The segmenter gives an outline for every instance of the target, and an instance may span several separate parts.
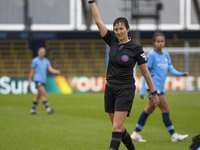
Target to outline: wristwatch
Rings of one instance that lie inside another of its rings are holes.
[[[151,92],[151,95],[156,95],[157,93],[156,89],[155,91]]]

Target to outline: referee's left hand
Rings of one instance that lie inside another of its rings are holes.
[[[157,95],[152,95],[151,100],[154,106],[157,107],[159,104],[159,99]]]

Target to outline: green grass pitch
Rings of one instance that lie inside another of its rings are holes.
[[[111,137],[111,124],[107,115],[104,111],[104,93],[90,93],[86,94],[76,94],[68,95],[48,94],[47,96],[52,108],[56,109],[56,113],[48,116],[41,102],[39,104],[37,110],[38,114],[32,117],[29,113],[34,95],[30,94],[26,95],[0,95],[0,150],[108,150]],[[188,150],[191,143],[192,137],[200,133],[200,93],[169,93],[166,94],[171,112],[171,119],[175,127],[175,130],[179,133],[188,133],[189,137],[187,140],[176,143],[172,143],[169,135],[162,121],[160,110],[158,108],[148,119],[146,125],[141,133],[144,138],[149,141],[146,143],[142,143],[134,142],[137,150]],[[138,94],[136,94],[132,110],[131,115],[126,121],[126,127],[130,135],[134,129],[140,114],[143,110],[146,104],[146,100],[140,100]],[[121,142],[120,150],[124,150],[126,149]]]

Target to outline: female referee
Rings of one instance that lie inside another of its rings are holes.
[[[57,70],[51,67],[50,61],[46,58],[45,59],[46,49],[43,47],[42,47],[38,49],[38,57],[34,58],[32,61],[31,70],[29,75],[28,86],[29,87],[30,87],[30,83],[34,73],[35,71],[34,79],[36,86],[36,87],[38,91],[33,101],[32,108],[30,112],[32,114],[36,114],[36,112],[35,110],[37,106],[38,102],[41,96],[44,105],[46,109],[48,114],[50,114],[54,113],[54,110],[49,107],[49,104],[46,98],[45,86],[47,75],[47,68],[49,72],[56,74],[60,74],[60,70]]]
[[[164,34],[158,32],[154,34],[153,39],[154,49],[147,54],[147,66],[151,75],[154,84],[157,91],[157,94],[159,98],[160,102],[158,106],[160,109],[162,113],[162,118],[165,125],[171,136],[172,143],[173,142],[177,142],[185,139],[189,136],[187,134],[183,135],[176,133],[173,126],[169,116],[169,109],[165,95],[164,87],[165,81],[168,73],[169,71],[172,75],[179,76],[188,76],[188,72],[180,72],[174,69],[173,65],[172,65],[170,57],[168,53],[162,50],[165,44],[165,38]],[[131,138],[134,140],[141,142],[145,142],[147,141],[141,138],[143,137],[139,134],[142,129],[143,128],[148,117],[155,109],[155,107],[148,102],[150,101],[148,101],[144,111],[142,113],[139,119],[134,132],[132,133]],[[140,92],[140,96],[143,100],[144,97],[145,91],[145,79],[143,78],[142,88]],[[150,93],[148,87],[147,89],[148,93]]]
[[[90,5],[92,14],[96,24],[103,39],[110,47],[109,58],[109,62],[107,72],[107,78],[106,76],[107,81],[105,93],[105,110],[109,115],[110,119],[112,123],[112,137],[110,145],[110,150],[118,150],[120,145],[121,141],[124,143],[128,150],[136,150],[133,144],[130,136],[126,130],[124,124],[126,118],[129,114],[131,110],[132,105],[135,91],[135,81],[133,75],[133,69],[136,63],[137,62],[142,73],[146,80],[152,94],[151,102],[153,106],[158,106],[159,100],[155,92],[154,86],[146,65],[146,57],[142,47],[132,41],[128,36],[129,29],[129,25],[127,19],[121,17],[116,19],[113,24],[114,32],[115,36],[109,31],[103,23],[94,0],[89,0],[88,2]]]

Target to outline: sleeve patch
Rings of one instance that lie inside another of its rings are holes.
[[[142,53],[141,55],[145,60],[146,61],[147,61],[145,53]]]

